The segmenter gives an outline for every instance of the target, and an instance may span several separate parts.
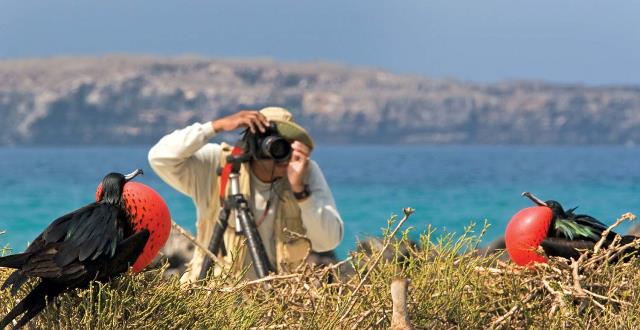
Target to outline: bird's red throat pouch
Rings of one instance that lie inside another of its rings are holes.
[[[530,265],[535,262],[546,263],[546,258],[537,252],[541,242],[547,237],[550,225],[553,217],[553,213],[550,208],[543,206],[536,206],[523,209],[514,215],[508,224],[505,233],[505,242],[507,251],[512,261],[521,266]]]

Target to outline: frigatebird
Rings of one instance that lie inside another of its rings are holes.
[[[163,201],[159,203],[157,193],[147,186],[129,181],[143,172],[138,169],[130,174],[111,173],[105,176],[98,189],[96,201],[56,219],[29,245],[25,252],[0,258],[0,267],[16,269],[2,285],[2,289],[11,288],[12,295],[16,295],[20,287],[33,277],[39,279],[38,283],[0,322],[0,329],[3,329],[19,316],[24,314],[14,326],[19,329],[46,307],[46,302],[51,302],[60,294],[70,289],[87,287],[92,280],[105,281],[126,272],[132,264],[136,264],[139,269],[143,268],[165,243],[168,236],[170,225],[170,215]],[[157,201],[152,207],[146,201]],[[138,265],[142,258],[142,264]]]
[[[522,195],[530,199],[538,206],[545,206],[551,209],[552,213],[552,218],[548,226],[548,230],[545,236],[539,244],[543,249],[547,256],[557,256],[569,259],[569,258],[577,259],[583,250],[592,250],[607,228],[605,224],[593,217],[585,214],[575,214],[576,207],[565,210],[561,204],[554,200],[543,201],[529,192],[524,192]],[[611,230],[604,239],[603,247],[608,247],[613,241],[618,234]],[[638,237],[631,235],[623,235],[619,244],[623,245],[631,242]]]

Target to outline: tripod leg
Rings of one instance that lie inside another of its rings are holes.
[[[208,248],[213,254],[217,255],[220,248],[224,248],[223,237],[228,225],[229,211],[230,211],[228,207],[225,202],[225,205],[221,208],[218,220],[215,225],[213,234],[209,244]],[[208,271],[211,266],[212,260],[207,256],[205,256],[203,262],[199,276],[199,280],[205,278]]]
[[[242,230],[247,239],[247,246],[258,278],[262,278],[267,276],[271,270],[270,264],[264,248],[264,246],[254,221],[253,220],[249,209],[246,203],[239,203],[240,207],[237,214],[239,218]]]

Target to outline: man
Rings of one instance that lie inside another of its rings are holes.
[[[149,164],[162,179],[175,189],[191,197],[196,205],[197,217],[197,239],[203,246],[208,246],[220,209],[219,189],[222,180],[216,170],[224,164],[232,149],[229,145],[208,143],[217,133],[246,128],[244,140],[269,129],[271,123],[275,124],[278,134],[291,143],[291,157],[277,162],[273,159],[253,155],[248,163],[242,166],[240,174],[240,189],[248,201],[272,269],[280,272],[293,269],[303,261],[309,250],[322,252],[334,249],[343,238],[343,225],[330,189],[318,165],[309,157],[314,145],[306,130],[293,121],[293,116],[284,108],[270,107],[257,111],[244,111],[206,123],[197,123],[163,137],[149,152]],[[228,227],[224,234],[224,254],[220,252],[225,265],[215,264],[214,274],[218,275],[227,270],[239,275],[244,269],[248,269],[246,277],[250,279],[256,278],[250,255],[246,250],[243,236],[236,235],[234,215],[230,214]],[[187,270],[181,279],[183,283],[196,281],[200,275],[205,254],[197,248]],[[294,235],[285,232],[284,228],[302,235]]]

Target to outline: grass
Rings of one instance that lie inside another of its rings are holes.
[[[398,240],[391,240],[392,227],[399,222],[391,218],[384,241],[398,251],[403,247],[411,249],[409,255],[403,260],[377,260],[377,255],[354,253],[349,260],[357,274],[349,279],[328,283],[328,278],[340,278],[341,266],[323,269],[306,266],[292,274],[272,277],[264,282],[245,282],[211,278],[183,289],[176,278],[162,279],[162,269],[126,275],[107,284],[97,283],[86,290],[77,290],[61,297],[31,323],[38,329],[154,329],[177,328],[189,329],[246,328],[291,329],[336,329],[385,328],[389,326],[392,306],[389,291],[390,281],[397,276],[411,279],[408,308],[411,321],[416,327],[441,329],[494,327],[523,328],[636,328],[640,315],[640,291],[636,288],[640,280],[640,262],[635,259],[627,263],[603,263],[616,249],[602,250],[573,261],[553,259],[546,265],[524,268],[499,262],[496,255],[482,258],[466,252],[476,248],[481,239],[483,228],[477,233],[472,225],[461,235],[441,234],[430,228],[420,235],[420,249],[412,248],[407,239],[408,231],[397,232]],[[6,313],[17,301],[6,292],[0,292],[0,314]],[[9,273],[0,269],[0,280]]]
[[[3,256],[9,254],[11,250],[10,249],[8,246],[3,246],[5,247],[0,247],[0,256]],[[2,235],[6,234],[6,231],[0,230],[0,235]]]

